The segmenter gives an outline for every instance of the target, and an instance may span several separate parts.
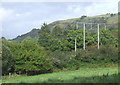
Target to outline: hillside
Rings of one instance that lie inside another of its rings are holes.
[[[76,22],[80,22],[93,23],[106,23],[108,29],[117,28],[118,26],[117,27],[118,23],[118,15],[116,14],[107,14],[105,15],[100,15],[91,17],[87,17],[81,16],[80,18],[76,18],[64,20],[56,21],[52,23],[48,24],[52,27],[53,27],[57,25],[61,25],[59,26],[64,27],[68,24],[71,24],[72,26],[77,24],[76,23]]]
[[[32,29],[31,31],[27,33],[20,36],[18,36],[12,40],[14,40],[20,42],[24,40],[24,39],[28,37],[35,38],[35,37],[38,38],[38,33],[39,29]]]
[[[66,26],[71,25],[72,27],[76,25],[76,22],[84,22],[88,23],[86,22],[93,23],[106,23],[107,29],[113,30],[114,27],[114,31],[115,30],[118,30],[116,29],[115,28],[119,27],[118,26],[118,14],[105,14],[103,15],[94,16],[92,17],[82,16],[78,18],[69,19],[65,20],[60,20],[53,22],[49,24],[48,25],[49,29],[52,31],[55,26],[59,26],[63,29],[67,28],[66,27]],[[23,40],[27,37],[36,38],[34,37],[38,38],[38,33],[39,29],[34,29],[29,32],[20,36],[18,36],[15,38],[13,40],[21,42]],[[78,24],[80,29],[82,29],[82,25],[80,24]],[[96,28],[95,24],[94,26],[93,24],[93,28]],[[86,26],[86,28],[89,28],[91,26]],[[102,29],[104,26],[101,26]],[[113,34],[116,36],[118,35]]]

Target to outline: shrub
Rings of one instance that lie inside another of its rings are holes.
[[[108,45],[104,45],[100,46],[100,48],[98,51],[97,47],[95,47],[91,46],[86,48],[88,49],[84,50],[77,50],[75,59],[79,60],[83,62],[95,62],[93,61],[101,62],[99,61],[112,62],[110,61],[114,62],[118,61],[118,49],[110,44],[106,44]]]
[[[118,60],[118,49],[110,44],[109,44],[102,46],[100,49],[100,54],[104,55],[104,57],[114,62]]]

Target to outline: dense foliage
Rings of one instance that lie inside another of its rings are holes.
[[[53,61],[55,66],[60,67],[60,68],[65,66],[65,68],[68,63],[69,65],[67,66],[72,66],[76,65],[79,66],[80,64],[81,63],[77,64],[76,63],[80,61],[90,63],[93,61],[99,60],[107,62],[116,62],[118,57],[118,48],[117,50],[118,44],[118,39],[111,34],[110,30],[100,29],[100,48],[98,51],[97,46],[98,40],[98,36],[97,32],[88,32],[86,29],[85,36],[86,41],[85,42],[86,46],[86,50],[85,51],[81,50],[83,49],[83,31],[82,29],[76,30],[76,26],[74,26],[74,28],[67,31],[66,36],[61,35],[58,33],[59,34],[59,36],[55,33],[51,32],[51,33],[46,32],[42,34],[42,30],[40,30],[38,34],[39,34],[39,44],[44,47],[48,49],[45,50],[49,50],[52,51],[49,56],[52,58],[52,62]],[[74,52],[75,48],[75,37],[77,41],[77,51],[76,53]],[[57,31],[57,27],[55,27],[56,29],[57,32],[59,32],[59,31]],[[63,30],[63,34],[64,32],[66,30]],[[45,26],[43,26],[44,28],[45,30]],[[59,29],[60,29],[59,25],[58,28]],[[47,33],[47,35],[44,34]],[[72,63],[73,63],[75,64],[71,64]],[[47,28],[47,25],[46,26]],[[61,30],[60,32],[61,33]],[[61,38],[62,37],[64,38]],[[70,59],[72,60],[69,60]]]
[[[22,42],[25,38],[30,37],[34,39],[35,39],[37,38],[38,40],[38,33],[39,29],[37,29],[33,28],[30,32],[26,33],[27,34],[20,35],[13,39],[14,40],[20,42]],[[36,41],[37,40],[35,40],[35,41]]]
[[[66,34],[64,35],[67,35],[63,37],[63,34],[61,34],[67,31],[65,30],[64,29],[62,33],[60,30],[61,29],[58,25],[58,28],[57,25],[54,29],[56,29],[56,32],[54,32],[54,30],[52,32],[48,31],[50,32],[45,31],[46,28],[48,30],[47,24],[43,25],[41,29],[38,34],[39,34],[39,44],[44,47],[47,49],[45,50],[58,51],[56,50],[63,51],[71,51],[75,49],[75,37],[77,41],[77,48],[78,48],[82,49],[83,47],[83,31],[82,29],[76,30],[76,29],[75,25],[74,28],[69,30],[69,32],[68,30]],[[109,30],[101,29],[100,30],[100,44],[101,46],[104,45],[110,44],[114,46],[114,47],[118,47],[118,39],[113,36]],[[85,34],[85,41],[86,47],[89,46],[97,46],[98,40],[98,38],[97,40],[98,36],[97,32],[90,32],[86,31]]]
[[[100,33],[100,43],[101,45],[105,45],[110,44],[116,47],[118,47],[118,39],[114,37],[110,31],[111,30],[106,30],[102,29]]]
[[[2,53],[3,61],[3,67],[4,71],[3,74],[7,74],[10,72],[15,72],[19,74],[23,74],[32,75],[44,73],[53,72],[57,69],[58,70],[59,69],[77,67],[87,66],[89,64],[93,64],[95,65],[99,63],[117,63],[118,61],[118,39],[115,34],[113,34],[111,30],[100,29],[100,48],[99,50],[97,49],[98,37],[97,31],[91,31],[86,28],[90,26],[86,26],[85,38],[86,50],[83,50],[83,29],[79,29],[83,26],[79,26],[78,30],[77,28],[75,24],[76,23],[68,24],[66,26],[58,24],[56,24],[61,22],[55,22],[57,23],[52,25],[52,26],[45,23],[44,23],[39,31],[35,29],[34,29],[29,33],[25,35],[21,36],[24,38],[17,40],[21,40],[18,42],[11,40],[7,41],[6,39],[2,38],[3,43],[2,47],[3,47]],[[75,40],[76,38],[76,43],[77,51],[75,52]],[[94,22],[98,22],[97,17],[96,19],[95,17]],[[84,16],[82,20],[89,18]],[[101,21],[104,20],[100,18]],[[118,31],[113,30],[116,32]],[[26,36],[31,35],[28,37]],[[95,27],[94,25],[93,28]],[[36,35],[37,32],[37,37]]]
[[[7,43],[9,42],[3,38],[2,41],[2,74],[8,74],[9,72],[13,72],[14,68],[14,59],[12,54],[10,50],[7,45],[9,45]]]
[[[26,40],[25,39],[22,43],[18,43],[14,42],[10,44],[10,48],[14,56],[15,62],[15,71],[19,73],[27,73],[29,75],[41,73],[45,73],[49,71],[47,70],[52,70],[52,63],[48,57],[46,57],[46,54],[44,48],[39,46],[38,44],[34,42],[30,42],[29,40],[29,42]]]
[[[21,43],[14,41],[10,41],[8,42],[7,40],[3,39],[4,43],[3,44],[3,67],[4,71],[3,74],[7,74],[10,72],[15,72],[19,74],[24,74],[31,75],[45,73],[54,71],[56,69],[70,68],[74,66],[74,67],[85,66],[81,63],[91,63],[96,64],[98,61],[103,63],[106,62],[111,62],[115,63],[118,62],[118,48],[117,50],[118,44],[118,39],[113,36],[109,30],[100,29],[100,48],[98,51],[97,46],[97,32],[90,32],[86,31],[85,33],[86,37],[85,36],[86,42],[86,49],[84,52],[83,47],[83,30],[76,30],[76,25],[74,29],[71,29],[71,28],[68,24],[68,27],[70,27],[70,29],[69,31],[64,30],[62,33],[60,30],[61,29],[59,26],[54,28],[58,33],[53,32],[48,28],[47,24],[44,24],[41,29],[38,33],[39,34],[39,38],[38,42],[32,38],[30,37],[25,38]],[[76,53],[74,52],[75,48],[75,38],[77,41],[77,51]],[[66,33],[66,34],[63,33],[67,32]],[[10,63],[9,64],[9,65],[6,64]]]

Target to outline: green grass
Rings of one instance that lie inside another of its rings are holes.
[[[2,84],[2,79],[0,78],[0,85]],[[1,76],[0,76],[1,77]]]
[[[103,82],[101,81],[106,82],[115,82],[118,80],[116,79],[115,79],[118,73],[118,67],[109,67],[107,68],[80,68],[79,70],[71,71],[65,71],[57,72],[53,73],[43,74],[32,76],[28,76],[22,75],[14,78],[10,78],[9,80],[9,78],[5,79],[2,80],[3,83],[62,83],[60,82],[69,83],[88,83],[93,82],[91,83],[95,82],[93,83]],[[107,75],[107,77],[105,76],[103,75]]]

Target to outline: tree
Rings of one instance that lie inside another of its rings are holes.
[[[3,39],[2,37],[2,74],[8,74],[9,72],[13,72],[14,70],[14,59],[12,54],[9,48],[8,49],[8,44],[6,43],[8,43],[6,39],[5,38]]]
[[[48,23],[43,23],[42,27],[41,25],[41,30],[38,32],[43,32],[50,33],[50,30],[47,24]]]
[[[42,34],[39,34],[39,40],[38,41],[39,45],[45,47],[46,51],[47,49],[48,51],[51,44],[51,42],[53,38],[50,34],[46,33]]]
[[[32,42],[36,42],[37,43],[38,42],[38,38],[36,37],[32,38],[29,36],[27,37],[22,41],[26,40],[24,41]]]
[[[69,23],[64,29],[63,34],[66,35],[68,34],[70,30],[73,30],[73,28]]]
[[[118,39],[114,37],[110,31],[109,30],[101,29],[100,34],[100,42],[102,45],[111,44],[114,46],[118,46]]]
[[[12,44],[11,48],[13,52],[15,59],[15,71],[18,73],[27,73],[28,75],[32,75],[36,74],[45,73],[50,71],[51,68],[52,70],[52,63],[51,61],[48,57],[44,57],[47,56],[45,51],[43,47],[40,47],[37,43],[28,41],[26,40],[22,41],[19,45],[16,44],[17,45],[13,45]],[[18,47],[15,46],[18,45],[16,46],[20,46]]]
[[[71,51],[71,47],[70,49],[71,45],[68,41],[69,40],[64,40],[61,44],[61,51]]]
[[[87,17],[88,16],[85,15],[81,16],[80,20],[81,19],[83,19]]]
[[[52,31],[52,35],[55,36],[59,36],[63,35],[63,32],[61,28],[59,27],[61,26],[55,26]]]
[[[49,50],[54,51],[59,51],[63,48],[61,48],[61,44],[62,42],[58,39],[53,39],[55,40],[50,40],[50,43]]]
[[[67,39],[68,43],[69,42],[68,44],[72,47],[69,48],[72,50],[76,49],[74,48],[75,42],[75,37],[77,40],[77,48],[83,48],[83,30],[71,30],[69,34],[68,32]],[[94,45],[94,38],[92,36],[91,37],[87,31],[85,33],[86,37],[84,38],[86,39],[85,42],[87,43],[85,43],[87,46],[92,45]]]
[[[43,28],[39,31],[38,36],[39,34],[39,38],[38,42],[40,46],[42,46],[47,50],[56,51],[57,50],[61,50],[61,46],[60,45],[61,42],[58,38],[57,40],[58,36],[61,36],[62,32],[61,28],[58,26],[57,26],[53,29],[52,34],[50,34],[46,32],[42,31]],[[44,29],[45,29],[45,28],[44,27]],[[55,39],[55,37],[56,37],[56,38]]]

